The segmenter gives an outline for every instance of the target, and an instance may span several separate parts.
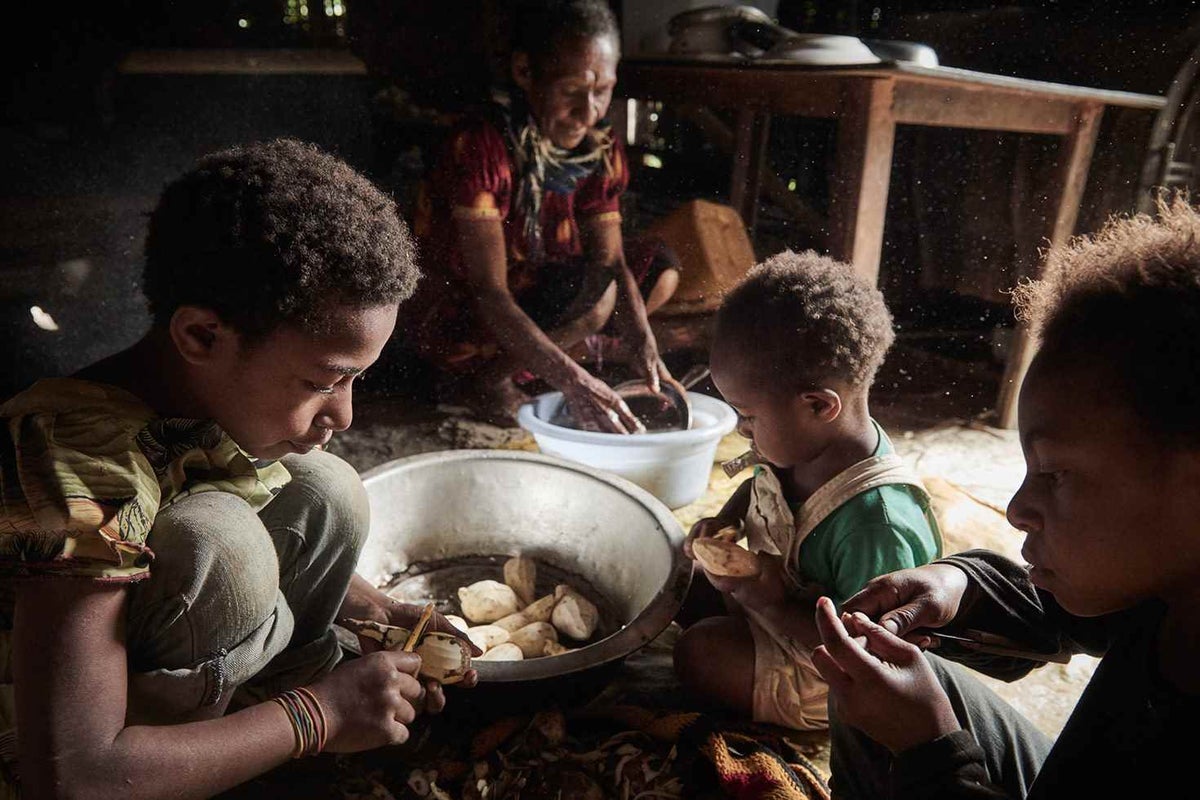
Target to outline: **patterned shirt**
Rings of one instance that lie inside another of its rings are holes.
[[[465,283],[465,267],[457,238],[456,219],[495,219],[501,222],[505,245],[508,289],[522,307],[551,285],[561,285],[582,270],[584,262],[580,223],[587,220],[610,220],[620,223],[620,198],[630,181],[625,151],[619,140],[613,141],[609,163],[580,180],[570,193],[546,189],[542,197],[539,216],[543,252],[535,259],[527,251],[523,213],[517,203],[519,177],[503,131],[487,119],[470,117],[453,128],[434,169],[421,186],[413,223],[426,275],[418,285],[416,296],[402,306],[402,325],[407,341],[443,368],[468,366],[476,357],[491,358],[499,350],[492,334],[481,327],[472,310],[473,299]]]
[[[160,418],[137,397],[117,387],[68,377],[42,380],[0,407],[0,579],[51,574],[84,576],[106,581],[127,582],[148,577],[153,554],[146,543],[157,512],[182,497],[205,491],[227,491],[242,498],[258,511],[291,479],[282,463],[254,460],[211,420]]]
[[[529,259],[521,233],[524,221],[515,201],[517,177],[504,134],[488,120],[471,118],[452,130],[434,170],[422,185],[414,220],[414,232],[421,242],[423,260],[431,276],[462,277],[462,259],[455,243],[454,218],[501,220],[508,260],[509,287],[517,296],[536,279],[541,264]],[[578,220],[594,218],[620,220],[620,196],[628,187],[629,177],[625,151],[619,139],[613,142],[610,169],[599,168],[568,193],[545,190],[539,219],[545,248],[543,262],[558,263],[569,261],[583,254]]]

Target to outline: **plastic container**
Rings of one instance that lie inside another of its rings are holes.
[[[621,476],[644,488],[673,510],[696,500],[706,491],[719,440],[734,429],[737,415],[727,403],[704,394],[687,392],[692,405],[693,425],[689,430],[631,434],[624,434],[584,431],[552,424],[546,420],[560,404],[561,392],[542,394],[521,407],[518,413],[518,424],[533,435],[541,452],[574,461]]]

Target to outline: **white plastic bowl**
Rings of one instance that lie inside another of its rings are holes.
[[[731,432],[736,424],[736,414],[727,403],[704,394],[687,392],[692,405],[693,425],[689,430],[656,432],[639,434],[621,434],[585,431],[552,424],[546,420],[561,403],[561,392],[552,392],[538,396],[518,410],[518,424],[533,435],[541,452],[571,460],[621,476],[644,488],[673,510],[697,500],[706,490],[717,448],[722,437]]]

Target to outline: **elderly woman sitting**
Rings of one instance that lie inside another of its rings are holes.
[[[604,120],[616,82],[619,45],[616,19],[604,0],[542,0],[518,9],[511,65],[514,90],[457,124],[422,192],[414,225],[427,275],[416,298],[408,304],[404,326],[421,355],[440,369],[439,391],[443,399],[462,403],[490,422],[510,423],[517,407],[528,398],[517,384],[536,377],[563,391],[576,417],[606,430],[631,431],[637,423],[615,391],[580,365],[589,343],[610,342],[654,390],[667,374],[646,316],[669,299],[679,282],[675,261],[666,246],[647,241],[627,247],[622,238],[619,200],[630,179],[625,151]]]

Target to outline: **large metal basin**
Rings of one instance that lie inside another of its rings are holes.
[[[691,566],[681,553],[683,531],[667,507],[648,492],[622,478],[555,457],[518,451],[456,450],[412,456],[378,466],[362,475],[371,505],[371,531],[356,570],[376,586],[386,586],[398,572],[419,573],[430,564],[463,563],[459,570],[491,569],[485,577],[498,578],[500,557],[481,567],[487,559],[523,553],[565,573],[580,576],[608,607],[611,634],[572,653],[524,661],[476,663],[481,683],[539,681],[560,678],[618,663],[666,629],[679,608],[690,582]],[[429,587],[431,595],[448,589]]]

